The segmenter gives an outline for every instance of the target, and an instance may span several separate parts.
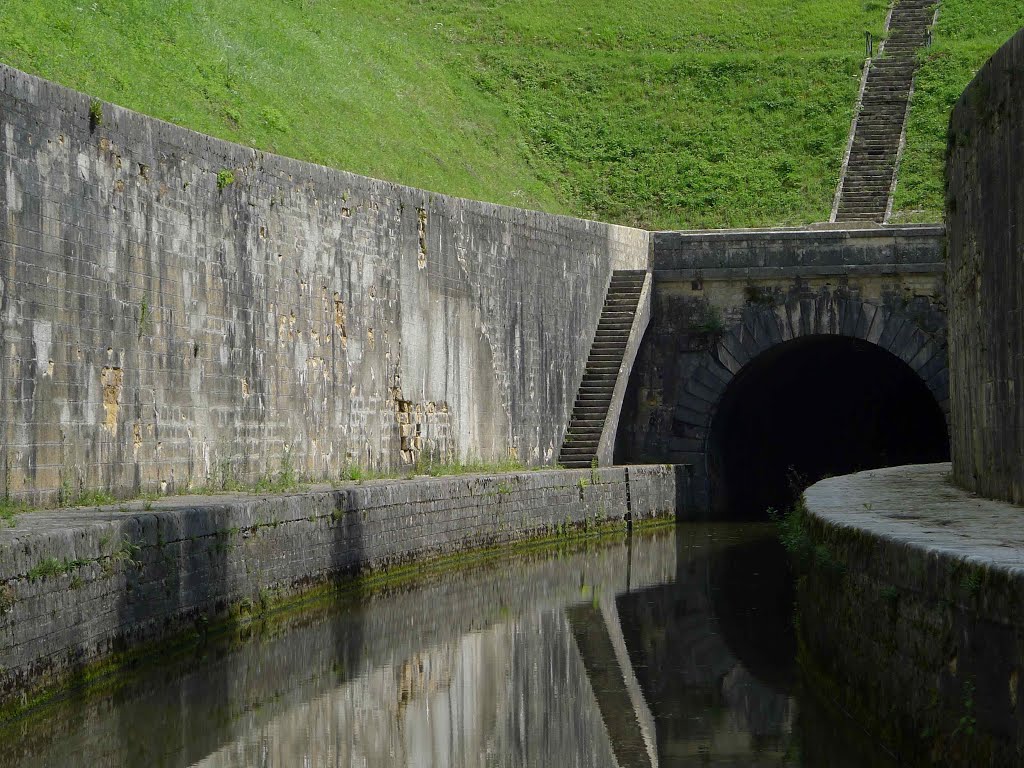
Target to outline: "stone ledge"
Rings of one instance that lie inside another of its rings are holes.
[[[952,465],[947,463],[886,468],[826,479],[808,488],[805,495],[808,510],[813,516],[838,527],[873,534],[885,540],[922,550],[932,556],[966,561],[1024,579],[1024,508],[1007,503],[983,498],[954,486],[950,481]]]

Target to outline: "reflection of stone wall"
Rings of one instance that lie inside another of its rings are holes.
[[[198,762],[196,768],[239,768],[267,764],[275,766],[358,766],[407,768],[460,768],[534,766],[574,766],[600,768],[615,765],[591,687],[563,617],[552,611],[464,636],[452,644],[415,654],[398,665],[380,667],[319,697],[302,702],[261,725],[242,729],[243,737]],[[559,684],[552,687],[552,670]]]
[[[1020,32],[988,61],[958,101],[950,121],[947,181],[948,270],[950,327],[952,451],[955,481],[965,488],[990,497],[1024,504],[1024,98],[1024,31]]]
[[[335,478],[347,464],[389,469],[425,456],[440,462],[469,457],[551,462],[560,445],[613,267],[644,268],[649,235],[642,231],[452,198],[253,151],[103,103],[101,123],[91,122],[89,97],[0,65],[0,455],[0,479],[6,494],[43,499],[93,486],[121,492],[198,485],[221,479],[251,480],[288,462],[296,471]]]
[[[697,765],[777,765],[792,738],[794,707],[789,681],[777,686],[777,678],[786,676],[786,667],[792,663],[791,647],[768,648],[767,661],[750,654],[751,646],[770,645],[778,642],[778,625],[791,621],[788,606],[774,614],[766,594],[784,588],[790,575],[772,529],[750,527],[740,531],[724,527],[692,528],[680,543],[679,570],[672,584],[631,591],[616,598],[625,641],[641,688],[655,720],[659,753],[664,756],[689,756]],[[747,636],[737,639],[730,629],[736,620],[729,613],[743,614]]]
[[[162,757],[143,764],[190,765],[204,758],[217,765],[244,759],[252,732],[285,737],[289,722],[305,728],[307,716],[325,718],[309,725],[309,742],[331,750],[331,736],[358,743],[364,752],[376,749],[371,731],[404,750],[406,734],[429,740],[425,702],[438,719],[459,712],[465,731],[475,735],[462,741],[466,755],[485,733],[497,755],[508,755],[509,765],[545,765],[544,752],[569,755],[569,746],[595,752],[606,749],[599,712],[564,620],[557,615],[564,606],[591,601],[594,594],[609,595],[671,581],[677,570],[676,532],[670,530],[596,545],[577,544],[558,551],[521,552],[512,569],[507,561],[445,573],[421,585],[377,596],[342,614],[324,606],[284,615],[284,624],[240,642],[214,641],[198,657],[130,682],[115,698],[97,697],[58,705],[37,718],[0,729],[0,768],[71,765],[136,766],[138,754],[124,754],[122,746],[130,743]],[[557,670],[558,700],[546,675]],[[469,713],[468,700],[475,696],[481,713]],[[542,720],[549,705],[559,719]],[[600,759],[583,765],[607,766],[611,762]],[[167,728],[153,729],[153,722],[168,722]],[[274,765],[302,765],[291,759]],[[343,716],[347,730],[337,729]]]

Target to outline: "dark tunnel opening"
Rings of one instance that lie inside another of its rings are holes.
[[[717,519],[764,519],[768,509],[787,510],[805,486],[825,477],[885,466],[943,461],[949,458],[948,430],[944,415],[927,386],[902,360],[874,344],[852,337],[812,336],[781,344],[750,362],[730,384],[720,402],[707,440],[712,507]]]

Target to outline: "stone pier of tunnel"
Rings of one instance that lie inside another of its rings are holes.
[[[652,237],[653,296],[651,321],[631,375],[618,432],[616,462],[660,462],[687,465],[692,474],[687,515],[719,519],[763,517],[769,508],[786,508],[805,485],[826,476],[882,466],[947,459],[949,405],[944,274],[944,229],[939,226],[850,229],[655,233]]]

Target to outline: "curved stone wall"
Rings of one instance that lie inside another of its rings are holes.
[[[392,469],[427,457],[435,461],[519,459],[529,464],[553,462],[562,439],[613,268],[645,268],[649,237],[642,231],[458,199],[282,158],[184,130],[0,65],[0,481],[7,495],[42,501],[100,487],[120,494],[249,480],[284,467],[320,478],[336,478],[348,466]]]
[[[988,60],[957,103],[950,122],[947,174],[947,200],[949,336],[952,454],[955,480],[961,486],[989,497],[1024,503],[1024,98],[1024,29]]]

